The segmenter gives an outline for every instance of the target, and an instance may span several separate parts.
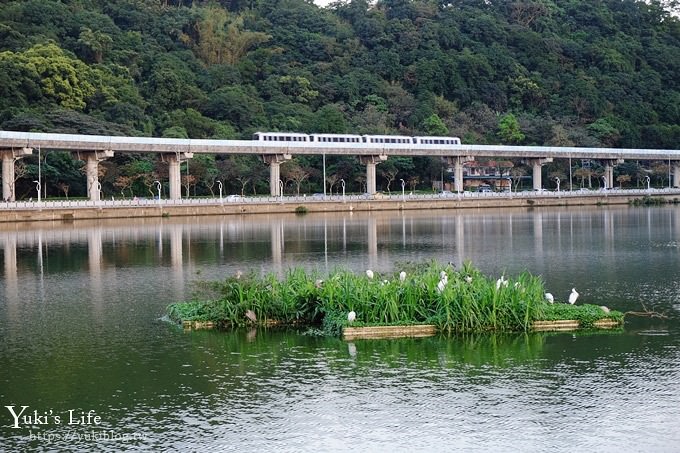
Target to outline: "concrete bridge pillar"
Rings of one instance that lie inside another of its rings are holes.
[[[193,152],[178,152],[176,153],[169,153],[163,154],[163,158],[169,165],[169,198],[173,200],[177,200],[181,199],[181,185],[180,164],[193,157]]]
[[[2,199],[6,201],[16,201],[15,196],[15,169],[14,164],[16,160],[26,156],[32,154],[32,148],[20,148],[18,149],[10,149],[0,150],[0,154],[2,161]]]
[[[614,187],[613,169],[615,165],[623,163],[625,161],[622,159],[608,159],[600,161],[604,167],[604,174],[603,176],[605,180],[607,189],[610,189]]]
[[[455,191],[459,193],[463,192],[464,188],[464,184],[463,169],[464,164],[468,162],[474,161],[474,156],[446,156],[441,158],[449,167],[452,166],[454,167],[454,179]],[[442,191],[444,188],[442,186]]]
[[[92,201],[98,201],[101,199],[100,186],[98,179],[98,166],[99,162],[111,157],[115,154],[112,150],[94,150],[96,151],[78,152],[76,154],[76,158],[80,160],[84,160],[86,164],[87,192],[88,198]]]
[[[671,161],[673,176],[673,187],[677,188],[680,187],[680,161]]]
[[[366,165],[367,171],[366,183],[367,187],[367,193],[370,195],[376,195],[376,174],[375,169],[376,165],[387,160],[387,155],[381,154],[379,155],[369,155],[359,156],[359,159],[362,164]]]
[[[283,153],[285,154],[272,154],[262,155],[262,160],[270,166],[270,196],[277,197],[282,195],[280,184],[280,164],[291,159],[293,155]]]
[[[542,167],[544,164],[552,162],[554,158],[548,157],[547,158],[529,159],[525,160],[524,163],[532,166],[533,172],[533,189],[538,190],[542,189]]]

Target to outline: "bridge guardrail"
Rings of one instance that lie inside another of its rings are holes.
[[[599,197],[611,195],[629,196],[680,195],[680,188],[665,188],[661,189],[620,189],[576,191],[559,191],[481,192],[469,192],[445,194],[407,194],[395,193],[372,196],[352,194],[344,195],[329,195],[322,197],[301,196],[253,197],[246,197],[242,200],[234,201],[228,201],[224,198],[194,198],[174,200],[168,199],[126,199],[93,201],[89,200],[43,200],[39,202],[35,200],[24,200],[13,202],[0,202],[0,210],[57,209],[104,208],[168,206],[232,205],[264,203],[297,203],[383,201],[395,201],[442,200],[518,198],[538,198]]]

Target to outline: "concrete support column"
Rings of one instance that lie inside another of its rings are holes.
[[[463,192],[464,188],[464,184],[463,169],[465,163],[469,162],[474,161],[474,156],[446,156],[441,158],[447,166],[454,166],[454,179],[455,191],[459,193]],[[444,187],[441,188],[444,190]]]
[[[526,159],[525,163],[532,166],[533,172],[533,189],[538,190],[542,189],[542,167],[544,164],[552,162],[554,158],[540,158],[536,159]]]
[[[680,161],[671,161],[673,176],[673,187],[677,188],[680,187]]]
[[[100,161],[113,157],[114,153],[112,150],[100,150],[96,151],[80,152],[76,153],[76,158],[80,160],[84,160],[86,165],[87,191],[88,198],[92,201],[99,201],[101,197],[100,192],[100,185],[98,179],[98,165]]]
[[[625,161],[622,159],[608,159],[600,161],[604,167],[604,177],[607,190],[614,188],[614,183],[613,170],[615,165],[623,163]]]
[[[604,168],[604,179],[606,183],[606,188],[608,189],[612,189],[614,180],[613,175],[613,166],[607,163]]]
[[[17,149],[10,149],[0,150],[0,154],[2,161],[2,200],[9,201],[16,201],[15,194],[15,169],[14,164],[16,160],[32,153],[32,148],[21,148]]]
[[[193,152],[178,152],[176,153],[171,153],[163,154],[163,160],[169,164],[169,198],[172,200],[177,200],[181,199],[181,185],[180,164],[185,161],[193,157]]]
[[[387,160],[387,155],[381,154],[382,155],[377,155],[359,156],[359,159],[362,164],[366,165],[367,173],[366,179],[367,191],[369,195],[376,195],[376,173],[375,171],[376,165]]]
[[[280,185],[280,164],[293,158],[291,154],[270,154],[270,155],[261,155],[263,162],[264,162],[270,165],[270,195],[274,197],[280,196],[282,195]]]

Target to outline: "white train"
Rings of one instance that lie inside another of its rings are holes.
[[[360,143],[383,144],[411,144],[434,145],[461,145],[461,140],[457,137],[434,137],[382,135],[364,135],[342,134],[308,134],[284,132],[257,132],[253,134],[253,140],[262,141],[287,142],[305,142],[328,143]]]

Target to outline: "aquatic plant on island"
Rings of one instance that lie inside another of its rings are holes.
[[[468,262],[459,268],[434,262],[404,266],[393,274],[382,274],[369,270],[360,274],[340,269],[325,276],[298,268],[289,270],[282,279],[271,273],[262,277],[253,273],[228,277],[223,281],[200,283],[201,296],[192,301],[172,304],[168,308],[170,318],[178,322],[193,321],[210,322],[221,328],[254,325],[322,325],[325,333],[339,335],[345,326],[354,326],[433,324],[442,332],[529,331],[535,320],[568,319],[587,319],[590,324],[597,319],[622,320],[623,314],[591,305],[570,305],[562,303],[551,303],[546,300],[544,284],[540,278],[525,272],[513,278],[504,275],[497,279],[486,276]]]

